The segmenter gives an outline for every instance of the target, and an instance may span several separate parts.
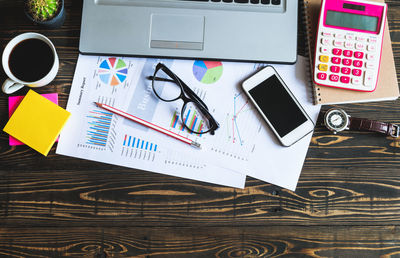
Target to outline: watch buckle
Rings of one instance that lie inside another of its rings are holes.
[[[392,129],[390,133],[390,136],[397,138],[399,137],[400,133],[399,127],[398,125],[394,125],[393,123],[392,128]]]

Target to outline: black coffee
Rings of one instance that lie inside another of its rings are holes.
[[[13,48],[9,57],[9,66],[10,70],[14,76],[18,79],[22,81],[30,82],[34,82],[39,80],[46,76],[50,71],[53,65],[54,61],[54,55],[52,50],[49,45],[45,42],[39,39],[27,39],[22,41]]]

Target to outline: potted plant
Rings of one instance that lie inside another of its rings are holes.
[[[30,20],[39,25],[48,28],[56,28],[61,27],[65,19],[64,0],[26,0],[25,7],[25,13]]]

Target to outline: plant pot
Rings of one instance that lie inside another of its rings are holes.
[[[64,0],[60,0],[60,5],[55,16],[52,19],[44,21],[39,21],[33,18],[26,8],[24,10],[25,14],[28,18],[30,20],[36,24],[45,28],[53,29],[61,27],[65,21],[66,13],[64,6]]]

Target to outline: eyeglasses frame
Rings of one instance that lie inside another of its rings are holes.
[[[179,77],[166,66],[162,63],[157,63],[153,76],[149,76],[148,79],[152,80],[152,87],[153,91],[158,98],[166,102],[172,102],[181,99],[184,101],[181,111],[183,115],[186,108],[187,103],[193,102],[193,103],[203,114],[207,118],[210,125],[209,130],[202,132],[197,132],[190,129],[185,123],[182,116],[181,117],[182,122],[186,129],[187,129],[191,132],[198,134],[202,134],[209,133],[214,136],[216,130],[219,128],[219,124],[214,118],[209,111],[207,105],[198,97],[196,93],[193,92],[187,84],[182,81]],[[179,86],[181,90],[181,94],[177,97],[171,100],[165,99],[158,95],[157,91],[155,90],[154,83],[156,80],[161,81],[167,81],[172,82]],[[171,80],[166,79],[155,76],[159,70],[163,70],[171,79]]]

